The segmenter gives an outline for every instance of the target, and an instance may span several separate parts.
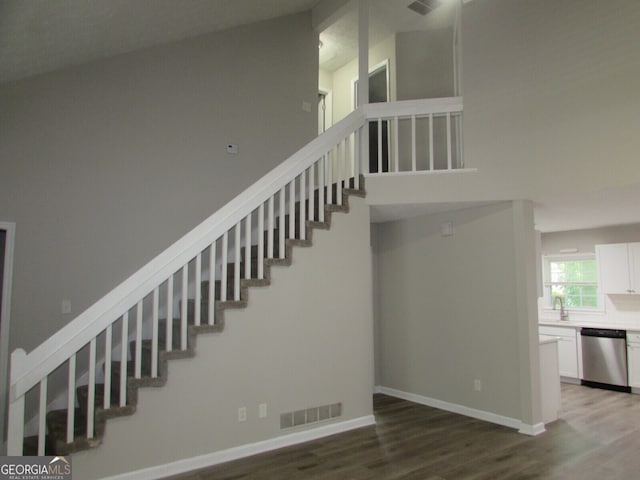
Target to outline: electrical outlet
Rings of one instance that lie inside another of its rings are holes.
[[[477,379],[475,379],[474,382],[474,391],[479,392],[483,391],[482,390],[482,384],[481,380]]]
[[[267,404],[265,403],[261,403],[263,404],[259,404],[259,418],[266,418],[267,416]]]
[[[247,421],[247,408],[245,407],[239,407],[238,410],[238,420],[239,422],[243,422]]]

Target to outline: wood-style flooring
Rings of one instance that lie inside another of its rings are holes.
[[[507,428],[383,395],[374,395],[376,425],[292,447],[220,465],[178,477],[182,480],[246,480],[250,479],[287,480],[307,479],[340,480],[404,479],[408,480],[507,479],[606,479],[640,479],[640,396],[562,384],[563,408],[560,419],[547,427],[547,431],[536,437],[529,437]]]

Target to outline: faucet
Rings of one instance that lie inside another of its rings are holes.
[[[560,305],[560,321],[564,321],[568,320],[568,312],[565,310],[563,301],[562,297],[558,296],[556,296],[555,298],[554,296],[553,306],[553,310],[556,310],[556,305],[559,301]]]

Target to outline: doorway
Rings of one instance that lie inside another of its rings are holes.
[[[9,354],[10,310],[13,258],[15,225],[11,223],[0,222],[0,454],[6,454],[6,423],[8,402]]]
[[[333,124],[333,97],[332,92],[321,88],[318,95],[318,134],[321,134],[330,128]]]
[[[369,173],[389,172],[389,123],[386,119],[382,121],[381,136],[382,151],[381,160],[381,170],[379,170],[378,155],[378,137],[379,131],[377,122],[369,122]],[[389,101],[389,61],[387,60],[373,67],[369,73],[369,94],[368,103],[385,103]],[[354,110],[358,103],[358,80],[353,81],[353,88]]]

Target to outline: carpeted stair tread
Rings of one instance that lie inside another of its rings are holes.
[[[126,399],[127,405],[119,407],[121,362],[117,360],[111,362],[111,377],[110,408],[104,410],[104,384],[95,384],[95,433],[92,439],[86,439],[88,386],[79,386],[75,392],[79,407],[74,409],[74,442],[66,444],[67,409],[49,411],[46,418],[48,434],[46,440],[46,455],[66,454],[94,447],[101,443],[107,418],[133,414],[137,407],[138,389],[144,387],[160,387],[166,383],[167,360],[194,357],[198,334],[222,332],[224,325],[225,309],[247,308],[249,288],[270,285],[270,268],[274,266],[286,266],[292,263],[292,249],[297,246],[306,247],[312,245],[313,229],[330,229],[332,213],[349,211],[349,195],[364,196],[364,189],[346,188],[344,192],[342,205],[330,204],[324,206],[324,222],[305,220],[305,240],[300,239],[300,201],[295,204],[295,238],[289,238],[289,214],[285,215],[284,224],[285,243],[280,246],[280,218],[274,218],[273,245],[274,258],[258,258],[258,245],[251,245],[251,278],[244,279],[246,248],[243,241],[240,257],[240,300],[235,300],[234,284],[236,267],[233,258],[227,258],[227,300],[221,301],[222,282],[216,278],[214,286],[215,325],[208,325],[209,305],[209,280],[201,281],[200,325],[195,326],[195,298],[187,298],[187,348],[182,351],[182,322],[180,318],[172,318],[172,351],[166,351],[167,327],[168,320],[164,318],[158,320],[158,377],[151,378],[152,339],[146,338],[141,339],[141,378],[135,379],[135,362],[136,340],[129,338],[129,358],[126,363],[127,385]],[[24,438],[24,455],[37,455],[38,436]],[[268,255],[269,232],[265,230],[263,238],[264,257]],[[264,278],[256,279],[259,261],[263,262]],[[314,218],[318,218],[318,206],[319,192],[316,188],[314,195],[316,199]],[[334,203],[337,197],[337,184],[332,186]],[[305,214],[308,214],[308,200],[304,204]],[[182,301],[176,306],[181,312]],[[280,252],[284,253],[284,258],[280,258]],[[353,179],[348,186],[353,187]],[[327,191],[325,187],[325,200]]]
[[[34,436],[29,436],[24,438],[23,445],[23,456],[38,456],[38,436],[36,435]],[[55,442],[51,436],[47,435],[45,438],[45,455],[55,455]]]
[[[46,420],[48,434],[57,440],[66,439],[67,425],[67,409],[61,409],[59,410],[54,410],[47,413]],[[81,408],[76,408],[74,414],[74,437],[86,435],[87,419],[86,412],[83,412]]]

